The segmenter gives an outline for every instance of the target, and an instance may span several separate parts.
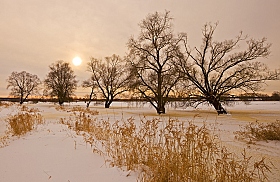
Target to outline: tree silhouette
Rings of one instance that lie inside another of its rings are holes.
[[[136,90],[146,98],[157,111],[158,114],[165,113],[165,104],[170,93],[179,80],[180,76],[173,63],[175,60],[179,50],[179,43],[183,37],[175,37],[172,28],[171,19],[169,12],[161,13],[156,12],[147,16],[140,24],[140,33],[138,38],[131,37],[128,43],[129,54],[127,58],[130,63],[132,78],[136,78],[131,80],[131,87]]]
[[[11,93],[9,94],[16,97],[19,96],[20,98],[20,104],[21,104],[26,101],[27,98],[32,94],[37,94],[39,90],[39,86],[41,83],[41,82],[37,75],[34,75],[25,71],[21,71],[23,72],[12,72],[7,81],[8,82],[7,89],[11,88]]]
[[[61,105],[66,101],[70,99],[71,95],[73,95],[75,90],[77,86],[77,82],[76,77],[74,74],[74,72],[69,65],[69,63],[64,62],[60,60],[53,64],[49,66],[50,70],[48,74],[47,73],[47,77],[44,81],[44,82],[46,89],[46,93],[51,96],[57,97],[58,99],[59,104]]]
[[[181,74],[189,81],[193,84],[198,92],[198,94],[202,100],[207,102],[214,106],[218,114],[225,114],[228,112],[222,107],[221,100],[222,96],[234,90],[241,90],[246,92],[250,91],[253,92],[258,91],[266,80],[273,80],[278,79],[279,73],[276,71],[273,72],[269,70],[267,66],[259,61],[254,61],[258,58],[266,58],[270,53],[271,44],[266,43],[266,38],[262,38],[261,40],[249,39],[245,36],[242,36],[242,32],[234,39],[227,40],[220,42],[212,40],[217,25],[206,24],[203,28],[202,32],[203,38],[201,47],[192,49],[187,44],[187,40],[185,37],[184,45],[185,49],[183,55],[180,56],[180,60],[177,64]],[[238,52],[238,48],[241,47],[240,43],[246,40],[246,48]]]
[[[99,59],[93,58],[91,58],[91,60],[88,64],[88,69],[92,74],[91,79],[83,82],[85,86],[90,87],[91,87],[93,92],[93,88],[97,88],[97,92],[101,94],[104,99],[105,97],[105,108],[109,108],[111,104],[117,95],[119,95],[128,90],[129,75],[127,70],[127,66],[125,65],[125,61],[115,54],[109,57],[105,57],[105,61]]]

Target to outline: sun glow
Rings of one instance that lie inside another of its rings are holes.
[[[80,57],[75,57],[75,59],[74,57],[72,61],[73,65],[78,66],[82,63],[82,61]]]

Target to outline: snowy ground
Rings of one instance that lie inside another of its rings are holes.
[[[112,168],[106,164],[101,156],[94,154],[89,146],[85,144],[82,137],[78,136],[64,125],[58,124],[59,119],[67,117],[71,114],[66,111],[58,111],[54,108],[58,105],[51,103],[39,103],[37,104],[25,104],[29,107],[39,108],[45,120],[45,124],[40,126],[34,131],[20,138],[12,138],[6,147],[0,148],[0,181],[11,182],[17,181],[26,182],[34,181],[73,182],[101,181],[104,182],[135,182],[137,177],[133,172],[127,172],[116,168]],[[270,181],[280,181],[280,142],[276,141],[262,142],[258,142],[250,145],[235,139],[233,132],[239,130],[241,126],[257,120],[260,122],[272,122],[280,119],[280,102],[261,102],[255,101],[247,105],[243,103],[238,103],[232,106],[226,107],[230,114],[218,116],[214,110],[210,107],[205,105],[197,109],[187,108],[187,109],[167,107],[167,114],[158,116],[153,108],[147,104],[141,105],[115,102],[110,109],[103,108],[103,105],[92,103],[91,109],[99,111],[97,118],[112,121],[125,119],[133,117],[137,123],[143,117],[149,118],[160,117],[163,121],[169,118],[176,118],[183,121],[194,121],[198,126],[204,122],[220,136],[223,144],[232,152],[240,155],[243,149],[246,148],[247,153],[255,158],[265,157],[274,164],[270,177]],[[5,119],[9,114],[16,113],[18,108],[17,104],[7,107],[0,107],[0,137],[5,135],[6,126]],[[85,107],[85,103],[73,103],[71,104],[65,104],[65,107],[72,107],[77,105]]]

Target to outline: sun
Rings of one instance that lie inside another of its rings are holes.
[[[76,66],[77,66],[81,65],[82,61],[80,57],[75,57],[74,59],[73,57],[72,63]]]

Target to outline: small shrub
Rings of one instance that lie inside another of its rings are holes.
[[[41,115],[42,114],[37,113],[21,112],[14,115],[10,115],[6,120],[6,121],[8,124],[8,131],[14,136],[19,136],[23,135],[32,130],[39,124],[41,124],[43,123],[43,119]]]
[[[266,123],[252,122],[248,124],[243,127],[241,127],[241,130],[235,132],[236,138],[246,140],[252,141],[263,140],[280,140],[280,122],[278,119],[276,122]]]

